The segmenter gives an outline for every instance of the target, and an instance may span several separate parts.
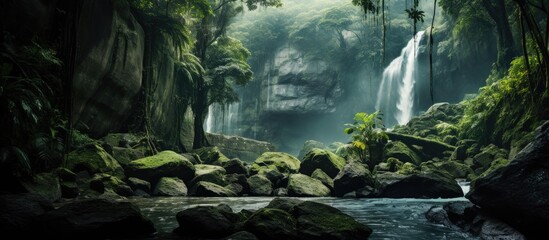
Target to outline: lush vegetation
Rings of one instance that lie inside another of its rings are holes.
[[[347,128],[345,128],[344,133],[351,135],[352,140],[351,142],[353,149],[363,162],[367,162],[371,169],[383,160],[384,144],[388,141],[388,137],[384,130],[381,114],[377,112],[370,114],[364,112],[360,112],[355,115],[354,120],[355,122],[351,124],[346,124]]]

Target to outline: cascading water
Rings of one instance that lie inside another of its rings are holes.
[[[240,102],[236,102],[231,104],[221,105],[216,103],[209,106],[207,118],[206,119],[204,128],[206,132],[213,133],[228,135],[240,135],[239,122]]]
[[[402,50],[400,56],[394,59],[384,71],[381,84],[378,93],[376,104],[376,110],[381,112],[386,115],[384,120],[387,126],[391,126],[395,124],[404,125],[410,120],[413,114],[414,100],[415,73],[417,68],[417,54],[420,42],[425,31],[420,31],[412,38]]]

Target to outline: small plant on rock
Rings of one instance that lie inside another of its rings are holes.
[[[376,112],[370,114],[363,112],[355,113],[354,123],[350,124],[345,124],[346,128],[344,130],[344,134],[350,134],[352,139],[350,143],[353,149],[363,162],[367,162],[371,170],[372,168],[383,160],[383,148],[388,140],[388,136],[385,132],[382,120],[382,113]]]

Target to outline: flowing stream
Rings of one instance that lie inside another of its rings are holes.
[[[469,200],[462,198],[448,199],[407,199],[365,198],[361,199],[351,198],[299,198],[303,200],[310,200],[330,205],[354,217],[358,221],[366,224],[374,230],[369,239],[477,239],[468,234],[428,222],[424,216],[425,212],[432,206],[439,206],[449,202]],[[253,210],[265,207],[274,197],[233,197],[229,198],[185,197],[156,197],[154,198],[132,198],[128,200],[139,206],[144,215],[153,221],[159,233],[169,233],[178,226],[175,215],[184,209],[199,206],[214,206],[220,204],[227,204],[236,212],[245,209]],[[468,191],[468,183],[460,182],[464,192]]]
[[[416,81],[415,74],[417,67],[417,54],[420,42],[424,34],[424,31],[420,31],[412,38],[402,50],[400,56],[394,59],[384,71],[381,84],[378,92],[376,104],[376,110],[380,111],[386,115],[385,121],[387,126],[391,126],[395,124],[404,125],[410,120],[413,115],[414,99],[414,86]]]

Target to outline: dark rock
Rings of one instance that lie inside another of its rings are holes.
[[[281,198],[277,197],[272,200],[266,207],[266,208],[270,208],[279,209],[287,212],[291,212],[296,205],[303,203],[303,201],[299,199],[295,198]]]
[[[507,159],[508,155],[508,153],[506,150],[498,148],[498,147],[492,144],[489,145],[481,149],[481,152],[477,154],[473,157],[473,161],[475,165],[475,167],[479,167],[485,170],[485,169],[489,168],[490,164],[496,159],[502,158],[503,159]]]
[[[304,156],[299,172],[310,176],[316,169],[320,169],[333,179],[344,167],[346,162],[343,158],[338,156],[330,151],[316,148],[314,148]]]
[[[454,178],[467,178],[469,175],[474,174],[473,170],[467,165],[465,164],[449,160],[451,161],[432,162],[432,161],[422,163],[420,166],[421,170],[424,171],[433,169],[445,171],[449,174]]]
[[[202,162],[198,154],[194,153],[181,153],[181,155],[188,159],[193,165],[200,164],[202,164]]]
[[[252,233],[260,239],[272,240],[285,239],[297,239],[296,230],[296,220],[287,212],[277,209],[268,208],[264,208],[257,211],[246,221],[244,226],[246,230]]]
[[[229,161],[230,159],[223,154],[219,149],[218,147],[206,147],[202,148],[193,150],[193,153],[197,154],[199,156],[203,163],[208,164],[221,166],[222,164],[223,163]]]
[[[228,161],[223,163],[222,165],[224,169],[225,169],[227,174],[241,174],[248,175],[248,170],[242,161],[238,159],[232,159]]]
[[[140,189],[148,193],[151,191],[151,186],[150,182],[137,178],[131,177],[127,179],[127,183],[134,191],[138,189]]]
[[[387,158],[395,158],[399,160],[404,163],[408,162],[411,163],[418,165],[422,162],[421,158],[412,150],[405,144],[399,141],[393,141],[386,144],[385,149]]]
[[[496,219],[491,218],[486,220],[483,224],[481,228],[480,237],[485,240],[499,240],[503,239],[516,240],[526,240],[527,238],[521,233],[516,230],[512,227],[501,221]]]
[[[423,173],[408,175],[404,175],[396,173],[383,173],[376,176],[379,183],[379,197],[394,198],[449,198],[462,197],[463,193],[461,188],[454,179],[448,177],[448,176],[436,173]]]
[[[0,195],[0,231],[4,234],[15,234],[20,237],[23,236],[33,235],[33,222],[36,218],[36,217],[53,209],[52,203],[40,195],[29,193],[25,193],[21,194],[4,194]]]
[[[233,197],[237,196],[237,194],[230,190],[222,186],[209,182],[200,181],[194,185],[193,186],[190,190],[190,195],[194,196],[211,197]]]
[[[57,168],[55,171],[59,177],[61,181],[75,182],[76,180],[76,174],[72,171],[66,168]]]
[[[253,234],[249,232],[245,231],[240,231],[233,234],[228,237],[225,238],[225,240],[258,240],[258,238]]]
[[[75,182],[62,181],[64,182],[60,182],[61,192],[61,196],[64,198],[74,198],[78,196],[79,195],[79,191],[78,186]]]
[[[51,202],[54,202],[60,199],[62,195],[61,188],[59,181],[58,175],[54,173],[41,173],[34,176],[31,180],[27,181],[21,181],[21,185],[22,185],[24,189],[31,193],[34,193],[39,195]]]
[[[375,182],[371,175],[370,171],[365,167],[361,164],[354,162],[346,165],[342,171],[335,177],[334,181],[335,195],[340,197],[348,193],[367,186],[374,186]]]
[[[137,189],[133,191],[134,195],[134,196],[143,197],[147,198],[151,196],[150,195],[149,193],[144,191],[141,189]]]
[[[177,213],[176,217],[179,225],[180,226],[173,231],[176,233],[187,236],[196,236],[212,238],[218,238],[225,237],[231,234],[235,231],[235,225],[239,218],[237,214],[233,213],[232,209],[228,206],[223,204],[218,206],[200,206],[183,210],[183,211]]]
[[[334,183],[332,178],[331,178],[324,172],[320,169],[316,169],[311,175],[311,177],[320,181],[327,187],[332,191],[334,190]]]
[[[90,182],[90,189],[94,190],[100,193],[104,193],[107,190],[111,190],[117,194],[123,196],[129,196],[133,195],[133,191],[132,191],[131,187],[117,177],[106,174],[95,174],[92,178]]]
[[[99,199],[94,199],[70,203],[55,210],[46,213],[40,216],[36,222],[38,231],[43,236],[67,238],[124,238],[140,236],[145,236],[154,233],[155,229],[151,221],[147,220],[141,213],[137,207],[127,202],[117,202]]]
[[[431,222],[437,224],[441,224],[448,227],[453,227],[453,226],[450,220],[449,220],[447,212],[444,210],[442,206],[432,206],[425,214],[426,219]]]
[[[114,147],[127,148],[129,148],[139,143],[141,136],[138,136],[134,134],[128,133],[110,133],[101,139],[101,140],[106,143]]]
[[[331,192],[329,188],[324,185],[320,180],[315,179],[303,174],[293,174],[289,176],[288,188],[287,186],[289,196],[298,197],[325,197],[330,196]]]
[[[261,171],[259,170],[266,169],[276,169],[282,173],[297,173],[300,168],[300,161],[291,155],[286,153],[280,152],[265,152],[257,159],[253,163],[250,170],[253,173],[257,173]]]
[[[250,189],[249,194],[253,196],[270,196],[272,192],[272,185],[271,181],[264,176],[259,174],[257,175],[251,176],[247,181]]]
[[[237,183],[231,183],[227,185],[226,184],[225,188],[235,193],[236,195],[241,196],[244,192],[244,187],[241,185]]]
[[[249,187],[247,179],[245,175],[241,174],[229,174],[225,176],[225,180],[230,183],[235,183],[241,185],[243,188],[243,193],[248,193],[249,191]]]
[[[355,193],[355,197],[358,198],[373,198],[378,196],[379,195],[378,191],[374,188],[370,186],[367,186],[356,190]]]
[[[312,140],[306,140],[304,144],[299,153],[297,158],[299,159],[303,159],[306,155],[308,153],[313,149],[315,148],[320,149],[325,149],[327,148],[324,143],[318,141]]]
[[[226,180],[226,176],[218,172],[210,172],[212,173],[208,173],[197,176],[190,181],[189,185],[192,186],[201,181],[206,182],[214,183],[221,186],[224,186],[230,183]]]
[[[365,225],[358,222],[350,216],[331,206],[310,201],[306,201],[295,206],[292,211],[297,220],[298,234],[301,239],[367,239],[372,232],[370,228]]]
[[[273,190],[273,194],[271,195],[275,196],[280,197],[285,197],[289,195],[288,193],[288,189],[286,188],[278,188]]]
[[[130,162],[135,160],[140,159],[145,157],[145,149],[143,148],[136,149],[128,148],[117,147],[113,147],[112,151],[112,155],[118,162],[122,167],[126,167]]]
[[[455,147],[435,140],[424,138],[414,136],[405,134],[401,134],[393,132],[386,132],[390,140],[395,141],[400,141],[407,145],[407,146],[416,145],[423,147],[423,153],[432,157],[436,157],[443,158],[445,151],[454,151]]]
[[[276,169],[262,169],[259,174],[261,174],[265,176],[271,182],[273,186],[277,185],[277,183],[285,177],[281,172]]]
[[[190,181],[195,175],[195,169],[191,162],[184,157],[172,151],[163,151],[153,156],[147,157],[130,162],[126,170],[128,176],[136,177],[151,182],[155,182],[162,177],[177,177],[186,182]]]
[[[157,183],[153,191],[153,195],[160,196],[186,196],[187,194],[187,188],[183,181],[177,178],[162,177]]]
[[[471,184],[471,190],[466,197],[486,211],[491,213],[527,235],[527,237],[544,235],[549,224],[549,181],[549,138],[549,124],[544,124],[536,130],[538,133],[534,141],[525,147],[507,166],[499,168],[484,177],[478,179]]]

